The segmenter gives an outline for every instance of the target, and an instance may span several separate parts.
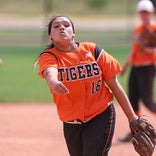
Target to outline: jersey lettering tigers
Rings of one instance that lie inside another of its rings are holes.
[[[98,66],[96,62],[92,62],[94,63],[88,64],[80,65],[67,68],[59,68],[58,71],[59,75],[58,78],[59,76],[59,81],[72,81],[80,79],[84,79],[89,78],[96,76],[98,76],[100,72]]]

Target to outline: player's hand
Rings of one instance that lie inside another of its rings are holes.
[[[120,73],[121,78],[123,76],[124,76],[127,70],[128,64],[128,59],[124,64]]]
[[[127,65],[124,65],[120,73],[120,75],[121,77],[125,75],[127,69]]]
[[[43,72],[45,73],[43,73],[48,85],[54,93],[61,94],[68,94],[69,92],[69,91],[66,87],[62,82],[58,80],[58,70],[54,67],[50,67],[48,68]]]
[[[50,86],[53,92],[59,94],[68,94],[69,92],[69,91],[63,83],[59,81],[55,81],[51,83]]]
[[[122,69],[122,72],[121,70],[120,75],[121,77],[124,76],[124,75],[126,71],[127,70]]]

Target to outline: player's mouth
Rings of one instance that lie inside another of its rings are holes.
[[[63,31],[59,32],[62,34],[65,34],[65,32]]]

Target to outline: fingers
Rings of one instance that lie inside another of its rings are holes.
[[[124,76],[125,72],[124,68],[119,74],[121,77]]]

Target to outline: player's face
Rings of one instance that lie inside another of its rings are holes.
[[[151,17],[151,13],[150,13],[146,11],[143,11],[139,12],[140,17],[143,23],[145,24],[150,22]]]
[[[59,42],[67,40],[73,40],[73,36],[75,36],[75,34],[74,34],[72,25],[68,18],[64,17],[60,17],[56,18],[53,22],[51,26],[51,30],[50,37],[53,41],[54,42]]]

